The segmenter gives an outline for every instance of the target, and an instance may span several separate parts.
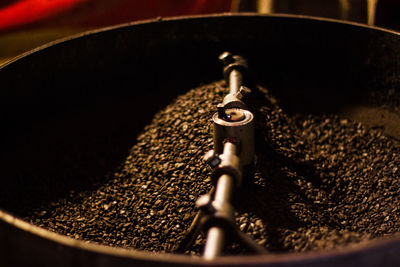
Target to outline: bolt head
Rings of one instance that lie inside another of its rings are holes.
[[[199,196],[199,197],[196,201],[196,206],[199,208],[204,208],[208,206],[211,201],[211,199],[210,195],[206,194],[204,195]]]
[[[232,54],[231,53],[226,51],[227,52],[224,52],[219,56],[219,60],[225,65],[227,65],[233,63],[234,59]]]
[[[218,113],[218,117],[221,119],[225,119],[226,115],[225,109],[225,105],[221,103],[220,102],[217,106]]]
[[[251,89],[245,86],[241,86],[239,90],[239,93],[243,96],[249,95],[251,93]]]
[[[221,160],[218,155],[215,154],[214,150],[209,150],[211,151],[207,152],[203,159],[211,168],[215,168],[216,167],[220,164]]]

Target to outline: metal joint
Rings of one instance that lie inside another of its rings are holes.
[[[219,118],[222,112],[218,112],[213,115],[214,131],[214,149],[216,154],[222,154],[224,147],[226,141],[234,143],[237,145],[238,155],[240,159],[241,167],[252,164],[254,160],[254,116],[249,110],[233,108],[231,109],[225,109],[223,118]]]
[[[219,155],[219,159],[221,160],[219,165],[215,167],[211,176],[212,181],[215,185],[216,184],[218,180],[218,178],[224,174],[230,175],[233,179],[234,179],[236,187],[240,185],[242,181],[242,174],[240,164],[240,160],[238,156],[237,155],[227,154],[221,154],[223,155]]]
[[[232,205],[228,202],[219,201],[215,200],[213,202],[209,195],[203,195],[197,200],[196,204],[199,209],[203,211],[204,215],[201,219],[200,223],[203,229],[207,231],[210,228],[215,226],[219,227],[223,227],[224,229],[229,228],[233,228],[234,222],[234,209]]]
[[[248,65],[246,60],[242,57],[238,55],[233,55],[229,52],[225,52],[221,54],[219,58],[223,65],[223,74],[226,81],[229,82],[229,77],[232,70],[237,70],[243,73],[247,72],[248,68]]]

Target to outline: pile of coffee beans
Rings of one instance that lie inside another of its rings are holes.
[[[236,190],[233,202],[238,227],[271,252],[299,252],[335,248],[393,234],[400,230],[400,183],[398,178],[400,173],[400,143],[383,135],[379,131],[368,128],[360,123],[328,114],[290,114],[282,109],[271,93],[260,87],[250,103],[256,118],[256,161],[253,175],[246,177],[242,187]],[[212,148],[211,116],[228,91],[224,82],[219,81],[192,89],[156,114],[152,122],[144,128],[128,156],[106,181],[95,186],[93,190],[78,192],[71,191],[69,197],[48,203],[33,211],[25,219],[34,224],[73,238],[114,246],[158,252],[173,252],[184,237],[197,212],[195,202],[198,197],[211,189],[210,170],[202,161],[202,156]],[[186,253],[199,253],[204,237],[199,237],[194,245]],[[226,249],[231,253],[244,252],[238,245]]]

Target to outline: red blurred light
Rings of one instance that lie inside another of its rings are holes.
[[[70,9],[78,4],[87,0],[21,0],[14,4],[7,6],[0,10],[0,30],[17,27],[22,25],[27,24],[40,20],[53,16]]]

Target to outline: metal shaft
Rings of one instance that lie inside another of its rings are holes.
[[[243,74],[238,70],[234,69],[230,71],[229,76],[229,94],[226,95],[223,100],[223,105],[225,108],[229,108],[233,107],[238,108],[246,108],[245,104],[241,99],[239,92],[243,82]]]
[[[225,240],[225,232],[223,228],[214,226],[209,229],[207,233],[207,237],[204,251],[203,255],[205,259],[210,260],[222,254],[222,252]],[[217,183],[214,196],[214,201],[223,203],[226,202],[230,202],[234,187],[234,178],[226,174],[219,176]],[[231,154],[236,154],[236,146],[228,141],[224,146],[224,153]]]
[[[232,229],[228,226],[234,222],[233,206],[230,203],[234,188],[240,184],[242,179],[242,167],[253,162],[254,154],[254,148],[253,115],[248,109],[242,98],[252,91],[243,85],[244,73],[248,68],[246,60],[238,55],[235,56],[228,52],[223,52],[219,58],[223,64],[223,72],[225,79],[229,86],[229,93],[224,98],[222,103],[218,105],[218,112],[213,116],[214,128],[214,151],[206,157],[206,160],[214,169],[212,177],[214,182],[216,182],[214,195],[212,200],[209,195],[204,198],[207,201],[198,205],[204,208],[209,214],[209,226],[203,256],[206,260],[211,260],[222,254],[225,241],[227,228]],[[212,219],[217,219],[217,221],[212,221]]]
[[[231,71],[229,75],[229,82],[230,94],[234,94],[238,93],[243,82],[243,77],[240,71],[239,71],[235,69]]]
[[[209,260],[215,259],[217,256],[221,255],[223,248],[225,236],[224,230],[218,227],[214,226],[215,227],[212,227],[208,230],[206,242],[203,255],[204,259]]]
[[[204,252],[204,258],[208,260],[214,259],[216,257],[222,254],[223,249],[225,240],[225,233],[224,229],[216,226],[214,226],[208,230],[206,242]],[[229,202],[231,197],[234,186],[234,181],[232,177],[228,175],[222,175],[219,179],[216,188],[214,201]]]

